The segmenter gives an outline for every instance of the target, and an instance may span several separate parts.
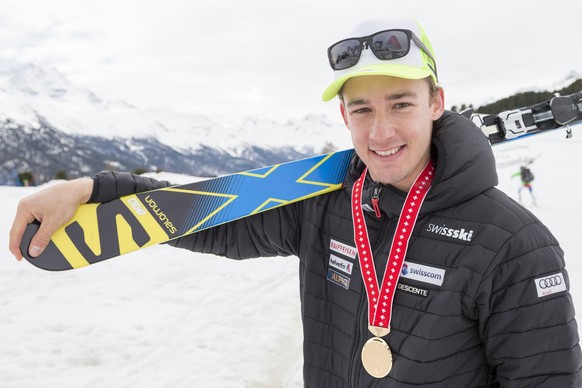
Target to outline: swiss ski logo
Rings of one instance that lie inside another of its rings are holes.
[[[426,231],[440,235],[460,240],[467,241],[472,241],[474,231],[463,228],[457,229],[449,227],[445,225],[437,225],[432,223],[427,225]]]

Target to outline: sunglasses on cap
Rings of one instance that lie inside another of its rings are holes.
[[[436,76],[436,62],[430,51],[426,46],[412,31],[404,29],[391,29],[377,32],[371,35],[361,37],[344,39],[332,45],[328,48],[328,57],[331,68],[336,71],[346,69],[356,65],[361,57],[362,49],[369,48],[376,57],[381,60],[389,60],[402,58],[408,54],[411,46],[412,41],[431,59],[435,67],[433,70]]]

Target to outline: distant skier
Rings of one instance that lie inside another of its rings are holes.
[[[533,193],[533,189],[531,183],[534,179],[534,174],[528,166],[521,166],[519,171],[513,174],[512,178],[519,176],[521,180],[521,183],[518,190],[518,199],[521,204],[522,202],[522,192],[524,188],[528,190],[532,199],[532,203],[537,206],[537,201],[535,196]]]

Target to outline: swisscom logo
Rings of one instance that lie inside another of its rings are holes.
[[[442,269],[405,261],[402,267],[401,273],[401,277],[414,280],[425,283],[433,284],[439,286],[441,286],[444,280],[445,273],[446,271]]]

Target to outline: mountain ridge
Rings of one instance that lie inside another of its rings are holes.
[[[84,87],[75,85],[54,68],[48,69],[38,65],[28,64],[0,74],[0,185],[18,184],[17,174],[24,171],[32,172],[37,184],[52,179],[59,170],[69,177],[91,175],[104,169],[166,171],[201,176],[216,176],[283,162],[309,156],[326,150],[350,147],[349,136],[343,135],[345,130],[322,115],[307,115],[300,119],[281,122],[248,118],[238,125],[230,126],[222,125],[203,115],[176,112],[166,109],[152,108],[142,109],[124,101],[109,101],[96,95]]]

